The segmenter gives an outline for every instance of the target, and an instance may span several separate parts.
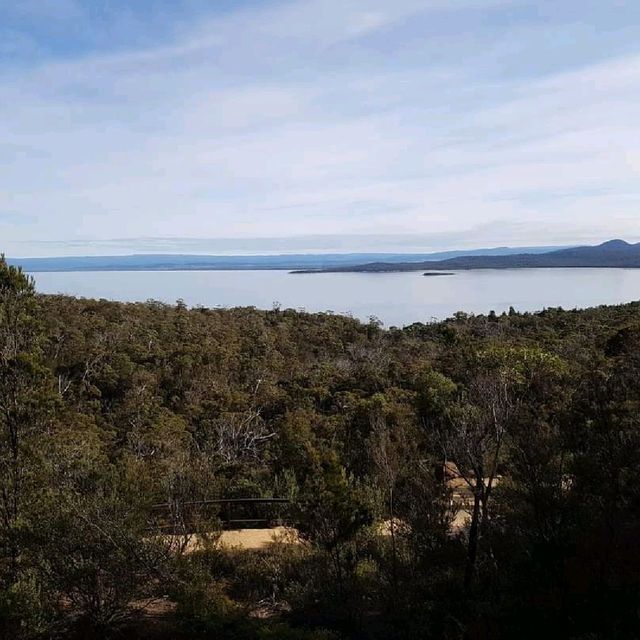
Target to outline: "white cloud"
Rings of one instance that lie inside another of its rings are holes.
[[[265,237],[319,234],[418,234],[426,242],[456,241],[461,244],[544,244],[640,234],[635,221],[639,205],[638,156],[640,145],[640,55],[632,51],[608,60],[589,61],[568,71],[560,62],[544,73],[532,74],[525,58],[520,71],[505,73],[496,52],[517,46],[499,24],[508,18],[497,1],[469,0],[459,2],[311,0],[243,10],[199,20],[157,46],[49,60],[29,69],[0,68],[0,209],[30,220],[25,224],[2,223],[5,250],[25,254],[29,241],[159,237]],[[461,32],[431,39],[419,37],[434,22],[458,20]],[[542,35],[538,25],[518,24],[523,49],[530,49]]]

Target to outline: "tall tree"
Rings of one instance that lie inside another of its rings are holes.
[[[37,469],[34,460],[35,437],[38,430],[44,423],[49,407],[47,372],[43,365],[40,345],[36,299],[33,280],[16,267],[9,266],[2,255],[0,261],[0,539],[2,558],[1,574],[4,581],[9,583],[16,578],[19,567],[21,544],[20,527],[25,526],[24,511],[29,485]]]

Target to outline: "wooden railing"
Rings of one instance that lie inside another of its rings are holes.
[[[290,500],[286,498],[224,498],[207,500],[182,502],[178,505],[181,511],[180,518],[182,526],[187,525],[196,519],[196,514],[200,517],[208,512],[214,511],[221,524],[223,529],[231,529],[254,528],[262,526],[268,527],[277,524],[285,524],[285,519],[281,513],[274,513],[274,507],[283,506],[289,504]],[[169,520],[173,507],[170,503],[161,503],[152,506],[153,510],[157,512],[159,521],[153,528],[164,531],[176,528],[176,523],[167,522],[162,524],[163,512]]]

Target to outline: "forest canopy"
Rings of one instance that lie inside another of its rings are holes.
[[[640,303],[578,311],[551,309],[532,314],[457,315],[445,321],[384,330],[374,319],[366,324],[345,316],[281,310],[187,308],[184,304],[129,304],[36,294],[32,280],[2,260],[0,264],[0,636],[13,638],[98,637],[217,638],[443,638],[637,638],[640,625]],[[247,529],[259,522],[282,525],[287,534],[261,549],[228,548],[220,543],[222,530],[230,527],[229,504]]]

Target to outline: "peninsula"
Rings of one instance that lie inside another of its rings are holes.
[[[357,265],[314,270],[310,269],[293,271],[294,273],[358,272],[371,273],[425,271],[431,272],[480,269],[570,268],[640,268],[640,243],[633,244],[617,239],[595,246],[584,246],[568,248],[541,253],[524,252],[507,255],[464,255],[441,260],[431,260],[400,262],[395,263],[379,261]]]

